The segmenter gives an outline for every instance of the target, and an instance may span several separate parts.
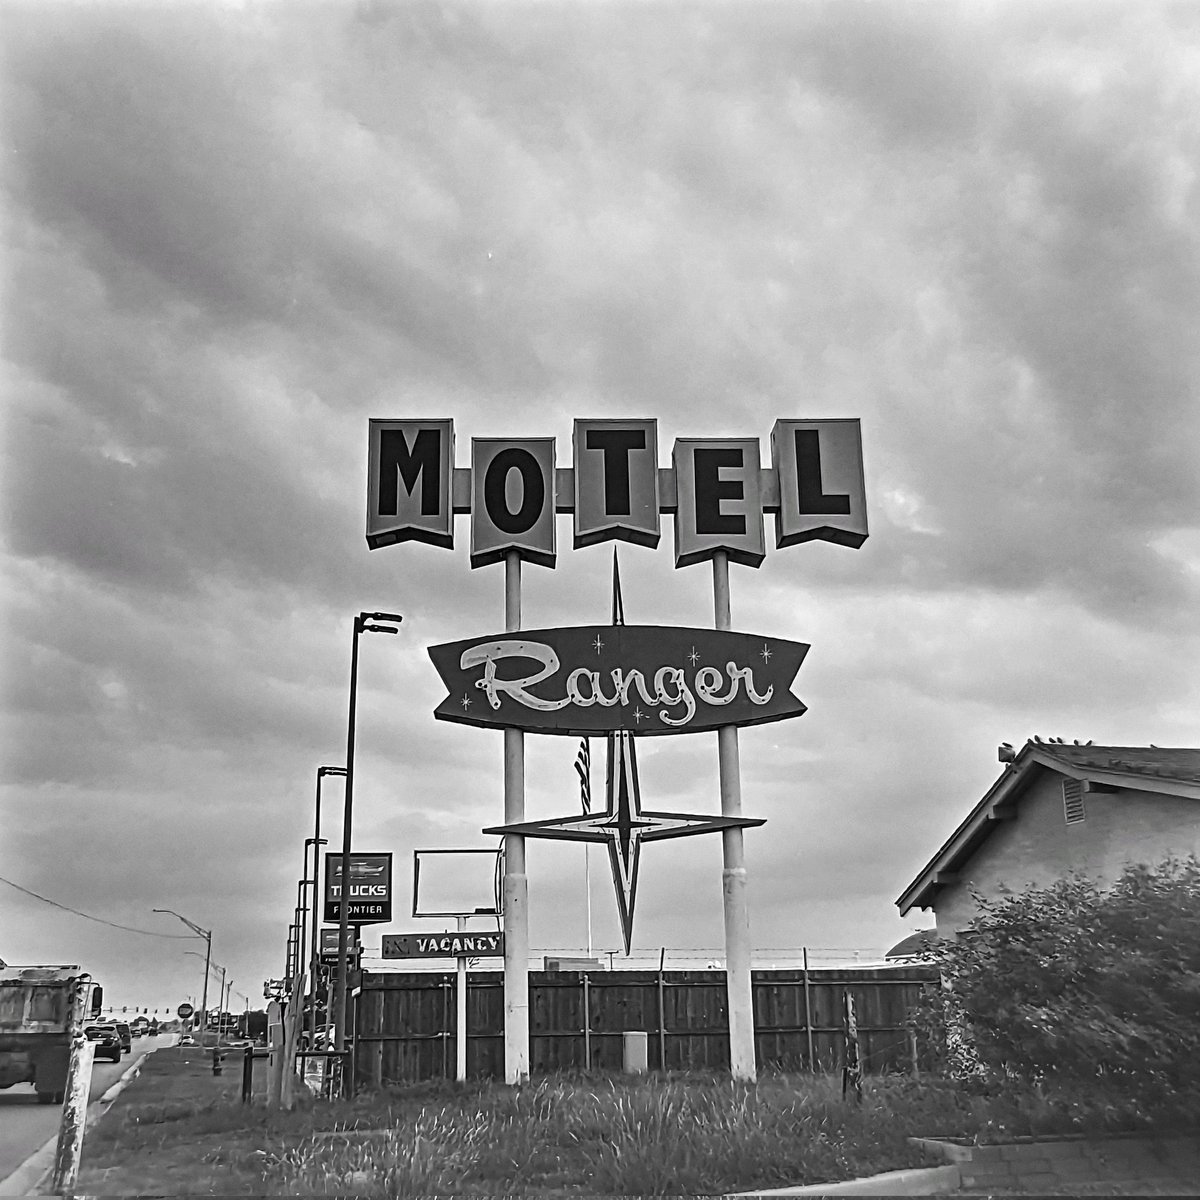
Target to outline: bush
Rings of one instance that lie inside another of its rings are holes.
[[[1016,1079],[1038,1087],[1047,1095],[1132,1104],[1147,1113],[1200,1105],[1200,861],[1171,859],[1155,867],[1131,865],[1108,891],[1079,876],[991,901],[975,896],[981,915],[955,940],[938,944],[946,989],[933,1005],[926,1003],[914,1022],[929,1041],[932,1034],[931,1010],[941,1007],[944,1018],[941,1051],[964,1074],[975,1073],[989,1079]],[[955,1046],[957,1033],[965,1035],[966,1046]]]

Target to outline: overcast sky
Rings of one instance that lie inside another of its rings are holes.
[[[1200,8],[1192,4],[610,3],[6,3],[2,22],[7,249],[4,306],[4,752],[0,877],[94,918],[160,934],[188,933],[163,907],[213,929],[213,956],[234,978],[236,1008],[281,972],[320,765],[343,763],[352,614],[379,607],[405,614],[401,635],[361,644],[355,847],[398,856],[397,932],[439,927],[407,916],[411,849],[487,845],[480,828],[503,820],[501,734],[432,720],[443,694],[425,647],[503,630],[503,568],[469,569],[465,517],[453,551],[411,544],[369,551],[364,540],[367,422],[370,417],[453,417],[463,467],[472,437],[553,436],[567,468],[573,417],[657,417],[662,466],[680,436],[768,437],[776,418],[861,417],[871,537],[859,551],[820,543],[770,552],[761,568],[732,567],[733,628],[812,643],[795,685],[806,715],[740,733],[744,812],[768,823],[746,834],[753,938],[760,962],[800,946],[879,953],[933,915],[900,921],[893,902],[999,773],[996,744],[1040,735],[1118,744],[1200,745],[1200,488],[1198,484]],[[200,989],[199,943],[128,932],[65,912],[0,883],[0,958],[87,964],[118,1004],[174,1005]],[[723,947],[719,837],[652,844],[643,854],[634,947],[646,952]],[[706,564],[675,570],[669,523],[660,548],[621,550],[629,622],[711,626],[712,576]],[[564,515],[557,569],[524,569],[527,627],[606,621],[611,549],[572,550]],[[532,946],[580,951],[587,938],[579,845],[529,843]],[[645,805],[717,813],[716,734],[640,742]],[[527,737],[528,817],[567,816],[578,804],[571,740]],[[613,891],[599,857],[593,863],[595,945],[620,945]],[[341,781],[328,781],[323,835],[340,843]]]

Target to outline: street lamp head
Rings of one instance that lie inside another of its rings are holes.
[[[397,624],[402,623],[403,618],[401,615],[383,612],[371,612],[361,614],[365,618],[377,621],[385,621]]]
[[[318,769],[318,778],[322,777],[326,775],[344,776],[348,773],[345,767],[335,766],[320,766]]]
[[[362,629],[367,632],[377,632],[389,634],[398,634],[399,630],[397,628],[381,625],[371,624],[363,624]]]

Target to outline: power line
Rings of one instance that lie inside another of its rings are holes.
[[[172,939],[189,939],[196,935],[187,935],[167,934],[155,931],[149,931],[124,925],[93,916],[43,896],[0,876],[0,883],[4,883],[20,892],[59,909],[98,923],[117,929],[150,936]]]

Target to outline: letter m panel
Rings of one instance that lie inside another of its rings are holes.
[[[408,420],[370,419],[369,424],[368,481],[366,539],[370,549],[412,539],[447,548],[453,548],[453,517],[452,498],[454,448],[452,419]]]

